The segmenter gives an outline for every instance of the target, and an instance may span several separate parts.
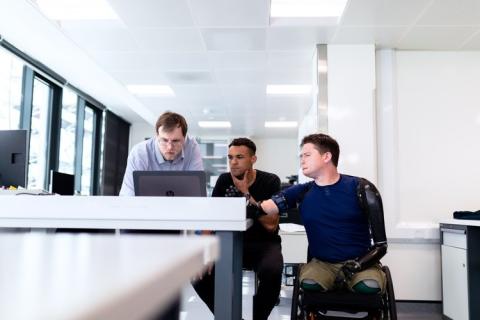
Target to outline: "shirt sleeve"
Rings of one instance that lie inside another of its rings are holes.
[[[287,205],[289,209],[291,208],[295,208],[297,205],[297,203],[302,195],[304,196],[307,191],[307,189],[311,187],[311,182],[306,183],[294,185],[286,189],[281,192],[284,196],[287,202]]]
[[[121,196],[135,196],[134,188],[133,175],[133,171],[140,170],[145,170],[141,164],[141,160],[138,154],[137,148],[134,148],[130,153],[128,157],[127,164],[122,184],[119,194]]]
[[[186,167],[186,170],[197,171],[202,171],[204,170],[202,158],[201,154],[200,149],[197,142],[193,139],[190,139],[190,152],[188,153],[189,159],[187,159],[188,163]]]
[[[281,190],[281,183],[280,179],[277,175],[273,175],[273,177],[271,183],[269,183],[270,191],[270,196],[271,196],[277,193]]]

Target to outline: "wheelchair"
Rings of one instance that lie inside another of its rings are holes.
[[[305,264],[299,264],[296,273],[292,297],[291,320],[341,319],[389,319],[396,320],[397,316],[395,298],[393,284],[390,271],[386,265],[381,267],[386,276],[386,288],[384,293],[380,294],[365,294],[352,292],[346,289],[339,289],[323,292],[304,290],[300,285],[299,278],[301,267]],[[358,313],[367,314],[362,317],[358,317]],[[344,316],[344,314],[352,314],[352,317]],[[342,311],[342,316],[339,315],[336,311]]]

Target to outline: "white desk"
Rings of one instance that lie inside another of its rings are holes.
[[[206,262],[214,261],[218,257],[219,243],[215,237],[134,236],[76,235],[13,234],[0,236],[0,319],[28,320],[43,319],[47,320],[88,319],[143,319],[161,311],[180,293],[182,287],[196,274],[204,268]]]
[[[282,252],[284,263],[289,264],[307,263],[307,258],[308,242],[306,234],[305,229],[296,231],[288,231],[287,225],[280,224],[280,230],[279,234],[282,240]],[[298,225],[297,229],[304,226]]]
[[[243,198],[205,198],[183,197],[151,197],[67,196],[26,196],[1,196],[2,209],[0,211],[0,227],[23,228],[81,228],[104,229],[145,229],[168,230],[197,230],[201,229],[216,230],[221,243],[220,258],[216,265],[215,292],[215,315],[216,319],[241,320],[242,298],[241,292],[242,286],[242,246],[243,232],[247,229],[248,223],[246,219],[245,202]]]
[[[447,318],[457,320],[480,319],[480,306],[479,302],[480,292],[480,221],[451,219],[440,222],[441,239],[442,275],[443,313]]]

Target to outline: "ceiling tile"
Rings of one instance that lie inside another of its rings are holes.
[[[267,67],[270,69],[290,69],[307,68],[311,68],[313,59],[314,49],[313,47],[311,50],[297,51],[269,51],[268,56]]]
[[[104,20],[100,21],[61,21],[61,28],[69,38],[73,40],[77,45],[87,51],[96,50],[122,51],[135,50],[139,49],[133,37],[129,31],[120,21],[110,20]]]
[[[217,70],[226,69],[243,69],[264,68],[266,63],[267,57],[267,53],[264,51],[246,51],[236,52],[232,51],[226,52],[213,51],[208,53],[211,65]]]
[[[178,84],[181,85],[191,85],[204,84],[208,84],[213,82],[213,78],[212,74],[208,71],[171,71],[165,73],[166,76],[171,84],[174,85]]]
[[[408,28],[402,26],[400,27],[340,27],[337,31],[334,38],[332,39],[331,43],[336,44],[375,44],[381,48],[393,48],[402,37]]]
[[[434,50],[451,50],[460,49],[461,45],[473,35],[478,30],[473,27],[426,27],[422,26],[420,27],[415,27],[398,43],[397,47],[401,49]]]
[[[196,28],[180,28],[176,29],[160,28],[131,28],[132,32],[140,46],[145,50],[157,51],[204,52],[204,47],[200,33]]]
[[[136,51],[132,52],[92,51],[90,54],[94,60],[106,70],[111,71],[151,71],[155,70],[160,71],[174,70],[191,71],[210,69],[210,62],[206,53],[158,53],[140,52]]]
[[[190,27],[194,25],[186,0],[135,0],[134,2],[130,0],[108,0],[114,10],[117,14],[128,27]]]
[[[445,26],[447,25],[458,26],[473,25],[480,26],[480,2],[477,0],[443,0],[441,1],[434,1],[433,3],[417,22],[417,25],[441,25]]]
[[[263,27],[268,25],[269,15],[269,1],[249,0],[190,0],[191,11],[197,26],[204,27]]]
[[[225,105],[223,97],[220,90],[217,85],[176,85],[172,86],[178,100],[180,104],[185,104],[202,108],[206,106],[214,106]]]
[[[348,3],[341,20],[341,26],[394,26],[409,25],[415,22],[419,15],[432,1],[430,0],[351,0]]]
[[[305,84],[308,85],[313,82],[312,77],[312,70],[308,68],[303,69],[269,69],[267,72],[267,84],[297,84],[301,85]]]
[[[257,83],[265,85],[266,77],[265,71],[261,69],[245,69],[243,70],[219,70],[215,72],[215,76],[218,83],[229,85],[236,84],[244,85],[249,84],[255,84]]]
[[[166,76],[161,73],[157,72],[147,71],[119,71],[113,72],[113,71],[109,73],[119,81],[126,85],[129,84],[163,84],[167,85],[169,82]]]
[[[201,30],[207,49],[214,51],[238,51],[265,50],[265,28],[230,28],[220,29],[208,28]]]
[[[267,29],[267,50],[285,50],[289,51],[310,50],[314,50],[316,44],[328,43],[335,31],[336,27],[328,27],[271,27]]]

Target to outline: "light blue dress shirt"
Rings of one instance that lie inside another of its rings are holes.
[[[126,169],[120,193],[121,196],[134,196],[133,171],[188,171],[203,170],[203,164],[199,146],[195,140],[187,136],[181,152],[173,161],[168,161],[164,159],[159,149],[156,137],[153,137],[137,144],[133,147],[128,157]]]

